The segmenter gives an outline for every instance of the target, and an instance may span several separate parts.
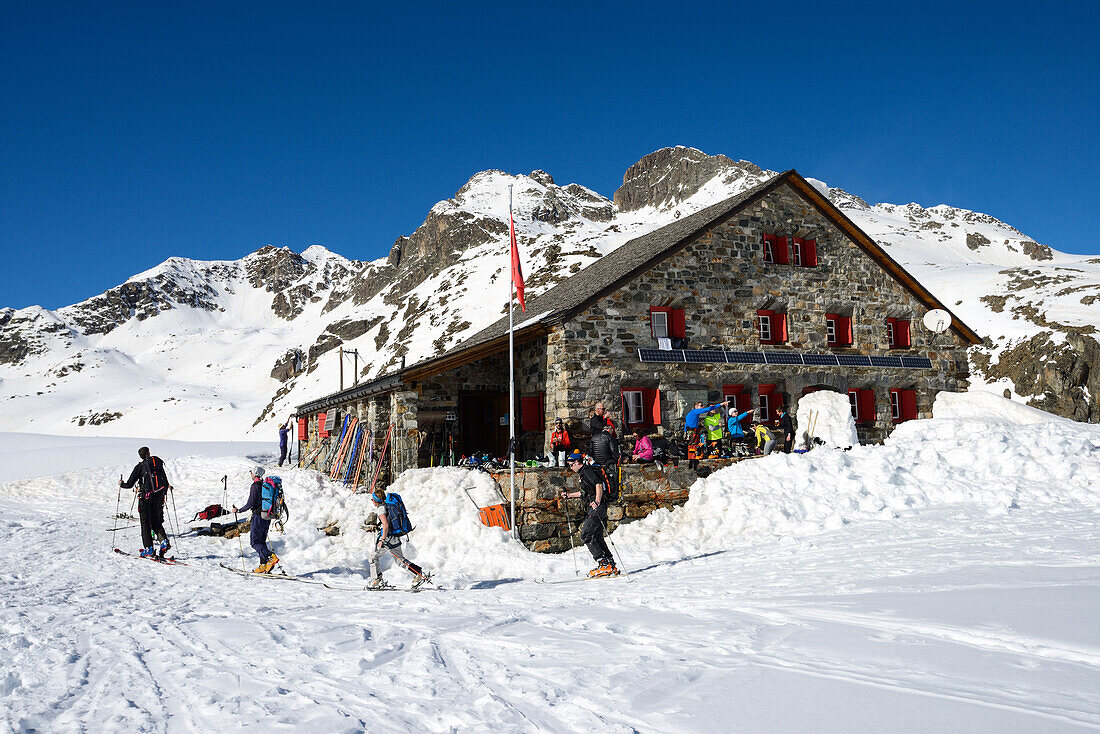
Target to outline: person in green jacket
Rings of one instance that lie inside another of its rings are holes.
[[[702,422],[706,435],[708,447],[708,453],[710,458],[715,458],[721,455],[721,444],[724,432],[724,423],[720,408],[716,408],[706,415]]]

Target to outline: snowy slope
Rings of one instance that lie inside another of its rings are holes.
[[[59,448],[61,473],[0,483],[0,692],[0,728],[15,731],[448,731],[1055,732],[1100,728],[1100,635],[1092,617],[1100,598],[1100,565],[1095,532],[1100,505],[1100,430],[981,396],[946,396],[931,420],[910,422],[883,446],[754,459],[716,473],[694,485],[688,505],[617,529],[613,539],[627,578],[555,584],[536,580],[574,578],[573,557],[528,554],[498,530],[481,527],[463,485],[483,502],[493,495],[484,476],[455,469],[408,471],[397,485],[417,525],[409,555],[435,572],[443,591],[376,593],[237,576],[217,563],[240,564],[241,544],[231,539],[180,537],[175,550],[192,565],[172,568],[112,554],[110,526],[117,490],[111,484],[128,459],[97,468]],[[283,472],[293,516],[285,535],[272,536],[287,569],[343,587],[361,585],[365,577],[364,499],[301,470]],[[221,475],[230,476],[231,502],[243,500],[251,458],[205,456],[199,451],[168,464],[182,518],[221,498]],[[123,548],[137,545],[132,527],[117,534]],[[0,481],[13,451],[0,447]],[[337,537],[317,530],[332,521],[341,525]],[[386,567],[387,579],[404,584],[401,571]]]
[[[507,191],[511,185],[529,292],[538,293],[634,237],[748,188],[775,174],[749,163],[672,147],[647,156],[629,170],[613,202],[578,184],[559,186],[542,170],[525,176],[487,170],[474,176],[452,199],[436,203],[417,232],[397,240],[389,257],[370,262],[352,261],[316,245],[299,254],[268,246],[239,261],[203,262],[174,257],[98,297],[54,312],[34,307],[17,311],[0,308],[0,429],[78,435],[143,435],[190,440],[265,437],[300,403],[339,389],[337,346],[359,351],[360,379],[368,379],[441,352],[500,317],[507,292]],[[854,195],[813,182],[989,342],[992,359],[1020,340],[1047,330],[1060,343],[1067,329],[1089,334],[1100,321],[1100,258],[1076,258],[1051,250],[992,217],[946,206],[868,204]],[[345,386],[352,383],[350,359],[345,366]],[[1004,381],[989,385],[1000,392]]]

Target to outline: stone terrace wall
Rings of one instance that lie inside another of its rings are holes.
[[[572,492],[581,489],[577,475],[565,468],[516,468],[516,511],[520,540],[534,552],[558,553],[570,550],[569,522],[565,514],[565,505],[559,496],[562,489]],[[608,513],[608,530],[612,531],[621,524],[628,523],[643,517],[660,508],[670,509],[687,501],[690,487],[698,478],[696,471],[688,469],[685,463],[678,467],[668,466],[662,471],[654,465],[624,465],[620,502],[611,506]],[[579,524],[586,516],[579,499],[571,499],[568,503],[573,533],[573,545],[583,546],[579,538]],[[504,504],[508,505],[509,473],[492,474],[499,485]],[[701,461],[700,465],[714,470],[735,463],[734,459]]]
[[[547,424],[563,413],[584,416],[601,400],[621,420],[620,388],[659,388],[664,433],[677,432],[680,426],[676,395],[706,393],[711,401],[719,401],[723,384],[755,386],[773,383],[795,403],[805,387],[874,389],[877,418],[871,424],[859,427],[862,440],[882,440],[892,429],[889,389],[916,389],[918,417],[929,417],[936,390],[964,391],[968,374],[965,343],[952,332],[937,337],[935,346],[919,320],[927,308],[891,277],[881,266],[791,189],[784,185],[744,213],[712,231],[551,332],[547,344]],[[933,370],[836,367],[648,364],[638,361],[637,348],[658,346],[651,335],[649,308],[657,306],[685,309],[688,348],[803,350],[853,354],[918,354],[931,358]],[[810,267],[764,263],[762,239],[764,233],[817,239],[818,266]],[[761,346],[756,321],[757,308],[788,313],[788,344]],[[827,347],[825,313],[852,315],[854,344],[847,348]],[[910,319],[912,349],[887,350],[885,318]]]

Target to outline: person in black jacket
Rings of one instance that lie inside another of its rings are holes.
[[[608,467],[617,465],[619,457],[618,445],[614,435],[614,426],[610,424],[593,435],[588,448],[588,452],[595,462],[601,466]]]
[[[143,557],[151,557],[158,555],[162,558],[171,545],[163,525],[165,499],[171,487],[165,474],[163,461],[158,457],[152,456],[148,447],[141,447],[138,451],[140,461],[134,468],[128,480],[124,482],[120,476],[119,487],[127,489],[133,488],[138,497],[138,507],[143,547],[139,554]],[[159,550],[154,547],[155,539],[159,539]]]
[[[560,493],[563,499],[582,498],[586,511],[586,518],[580,529],[580,536],[597,563],[597,567],[591,570],[588,575],[591,578],[619,575],[614,559],[604,539],[607,511],[610,498],[607,488],[607,474],[601,467],[584,464],[583,456],[577,451],[567,457],[566,462],[570,469],[579,474],[581,491],[571,493],[564,490]]]
[[[252,516],[250,522],[250,546],[256,551],[260,558],[260,564],[253,573],[269,573],[280,559],[271,551],[266,541],[271,521],[262,517],[261,512],[262,507],[261,494],[263,484],[264,468],[257,465],[251,472],[252,482],[248,499],[245,505],[240,508],[233,506],[233,513],[252,511]]]
[[[784,405],[781,410],[781,414],[778,421],[780,432],[783,442],[783,451],[788,454],[791,453],[794,441],[794,434],[793,421],[790,415],[788,406]]]
[[[590,433],[593,437],[599,434],[611,422],[605,413],[604,405],[601,403],[596,403],[593,414],[590,418],[588,424]]]

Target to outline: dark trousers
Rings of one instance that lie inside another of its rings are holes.
[[[272,554],[270,549],[267,544],[267,537],[271,521],[267,519],[263,519],[258,513],[254,513],[251,518],[250,525],[250,545],[259,555],[261,562],[266,562]]]
[[[158,493],[146,498],[139,499],[138,505],[142,542],[144,547],[148,548],[153,546],[154,540],[153,533],[161,540],[168,538],[163,526],[163,516],[164,494]]]
[[[613,563],[612,555],[604,539],[604,529],[607,513],[607,503],[603,502],[595,509],[589,508],[585,521],[581,524],[580,533],[581,540],[584,542],[597,563]]]
[[[286,444],[280,444],[280,456],[278,466],[281,467],[286,459],[288,448]]]
[[[789,454],[791,453],[793,445],[793,437],[791,438],[785,438],[784,441],[783,452]]]

